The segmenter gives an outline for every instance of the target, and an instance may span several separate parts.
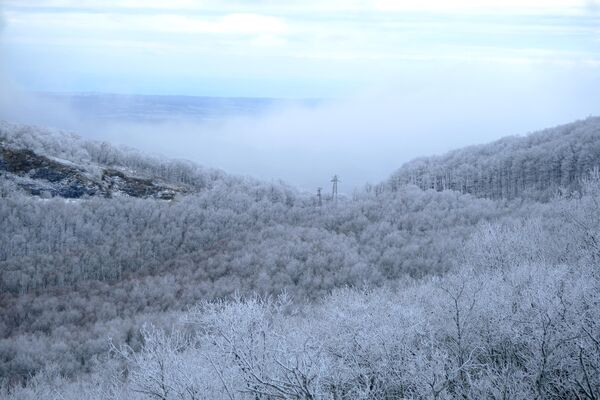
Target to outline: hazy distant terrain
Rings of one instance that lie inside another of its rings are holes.
[[[298,100],[240,97],[165,96],[108,94],[95,93],[83,94],[76,94],[42,93],[41,98],[70,110],[75,116],[91,123],[155,123],[170,120],[181,120],[192,123],[206,123],[223,122],[230,118],[243,117],[256,117],[288,107],[295,106],[310,106],[318,104],[318,100]]]

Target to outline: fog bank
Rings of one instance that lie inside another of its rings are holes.
[[[299,102],[290,102],[258,112],[224,114],[209,120],[183,116],[179,113],[167,114],[159,121],[140,121],[121,114],[116,118],[81,114],[65,103],[22,91],[4,73],[1,78],[0,118],[15,122],[49,126],[73,131],[85,137],[121,144],[168,157],[188,159],[209,167],[220,168],[229,173],[247,175],[267,181],[283,180],[303,190],[313,192],[318,187],[329,188],[331,176],[337,174],[341,177],[340,192],[350,193],[368,182],[375,183],[385,179],[405,162],[416,157],[442,153],[454,148],[491,141],[507,135],[522,134],[600,113],[596,95],[600,90],[600,81],[597,69],[593,67],[562,67],[550,70],[532,65],[472,67],[464,65],[421,75],[413,73],[388,84],[373,87],[346,98],[321,100],[318,104],[306,106]]]
[[[97,137],[174,157],[187,158],[208,166],[220,168],[232,173],[249,175],[266,180],[280,179],[310,191],[320,186],[327,187],[333,173],[341,176],[340,190],[348,192],[368,182],[374,183],[385,179],[403,163],[416,157],[441,153],[459,147],[491,141],[507,135],[522,134],[600,113],[594,94],[600,90],[600,81],[595,70],[567,69],[551,72],[524,67],[499,73],[480,70],[455,70],[425,77],[411,77],[413,82],[398,82],[386,88],[375,88],[345,99],[324,100],[318,107],[288,107],[258,116],[233,117],[209,123],[202,123],[178,119],[155,124],[131,123],[108,123],[101,128],[87,126],[86,130]]]

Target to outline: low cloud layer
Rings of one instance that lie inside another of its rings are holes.
[[[412,76],[404,82],[396,82],[389,87],[370,90],[349,98],[324,101],[317,107],[289,107],[259,116],[233,117],[208,123],[177,119],[156,123],[111,123],[101,126],[81,128],[95,137],[140,148],[146,151],[190,159],[208,166],[221,168],[228,172],[249,175],[266,180],[283,180],[309,191],[321,186],[327,187],[331,176],[336,173],[342,177],[342,189],[347,193],[367,182],[375,183],[385,179],[404,162],[416,157],[440,153],[457,147],[486,142],[508,135],[522,134],[600,113],[595,97],[600,87],[600,77],[594,68],[568,68],[552,71],[519,66],[502,70],[464,68],[423,76]]]

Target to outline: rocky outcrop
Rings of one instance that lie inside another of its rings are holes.
[[[16,149],[5,146],[0,143],[0,179],[12,179],[16,185],[31,195],[51,197],[60,197],[73,199],[88,196],[94,196],[111,197],[121,195],[140,198],[153,198],[165,200],[172,200],[179,193],[186,193],[186,189],[157,183],[151,179],[135,177],[113,168],[101,168],[101,175],[98,179],[96,174],[92,174],[83,167],[71,165],[67,162],[60,162],[38,154],[28,149]]]
[[[0,171],[4,171],[22,178],[29,178],[25,180],[17,180],[16,184],[32,195],[43,195],[58,196],[66,198],[79,198],[86,195],[91,196],[102,194],[102,186],[85,176],[82,171],[72,166],[61,163],[37,154],[30,150],[24,149],[13,149],[6,147],[0,147]]]
[[[174,198],[177,192],[176,189],[163,186],[157,185],[151,180],[127,176],[126,174],[118,170],[112,169],[104,169],[102,176],[102,181],[108,185],[108,193],[122,193],[134,197],[151,197],[166,200],[170,200]]]

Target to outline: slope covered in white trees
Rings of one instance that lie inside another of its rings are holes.
[[[600,117],[590,117],[583,120],[523,136],[506,137],[490,144],[472,146],[452,151],[441,156],[419,158],[406,164],[391,176],[387,184],[393,190],[407,184],[414,184],[424,189],[445,190],[449,189],[482,197],[496,199],[502,198],[529,197],[540,200],[546,200],[553,196],[560,189],[570,191],[578,189],[578,180],[599,164],[600,154]]]
[[[0,125],[0,147],[26,150],[81,171],[92,179],[108,167],[133,177],[185,189],[170,200],[131,196],[84,196],[76,199],[33,195],[20,187],[21,179],[41,180],[30,173],[17,177],[4,169],[0,175],[0,375],[4,380],[4,396],[16,399],[40,398],[42,392],[65,398],[87,398],[221,399],[279,398],[292,399],[493,398],[595,398],[600,391],[598,338],[600,234],[600,179],[597,168],[600,142],[600,119],[593,118],[527,136],[456,151],[446,156],[409,162],[387,182],[321,206],[312,197],[281,184],[267,184],[200,167],[188,162],[163,160],[58,132],[7,124]],[[457,187],[447,182],[468,182],[473,176],[465,169],[471,162],[482,175],[502,177]],[[508,165],[525,167],[523,174],[505,174]],[[452,171],[450,180],[440,180],[440,171]],[[574,153],[569,163],[563,156],[567,147]]]
[[[251,297],[201,302],[191,310],[174,316],[175,322],[168,330],[147,325],[142,329],[142,348],[114,344],[111,358],[75,381],[66,378],[55,365],[49,365],[23,388],[14,388],[5,394],[12,399],[36,399],[51,395],[66,399],[88,398],[93,399],[268,399],[272,398],[295,399],[465,399],[595,398],[600,391],[599,302],[598,246],[588,245],[600,237],[597,202],[600,191],[600,178],[596,177],[586,183],[581,196],[542,207],[539,212],[545,216],[558,213],[566,217],[560,235],[541,218],[527,218],[516,224],[513,218],[479,226],[461,249],[458,266],[444,276],[398,281],[394,288],[337,290],[315,303],[297,303],[285,295],[272,298]],[[553,246],[537,247],[540,242],[563,242],[568,250],[558,253]],[[515,238],[519,238],[520,249],[514,249]]]

